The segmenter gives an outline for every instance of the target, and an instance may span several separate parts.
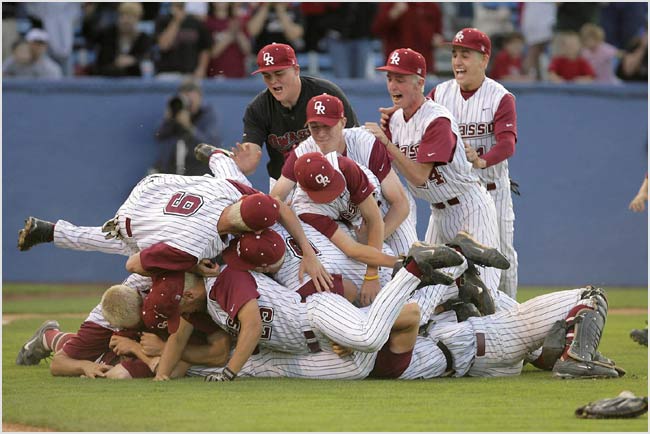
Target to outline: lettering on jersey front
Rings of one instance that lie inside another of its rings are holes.
[[[471,123],[463,124],[459,124],[459,128],[460,132],[462,138],[467,138],[480,137],[493,134],[494,130],[494,122],[473,122]]]
[[[168,215],[185,216],[190,216],[194,214],[202,207],[204,202],[202,197],[197,195],[191,194],[184,192],[177,192],[172,197],[164,209],[163,213]]]
[[[281,136],[275,134],[271,134],[267,136],[267,144],[273,148],[281,152],[287,153],[293,149],[293,147],[309,137],[310,137],[309,129],[302,129],[295,132],[288,132]]]
[[[485,147],[483,146],[478,146],[480,147],[476,148],[477,155],[480,157],[484,155],[485,153]]]
[[[346,210],[342,210],[340,214],[341,218],[352,223],[354,220],[359,214],[359,207],[355,204],[349,201],[348,205],[348,209]]]
[[[446,184],[446,181],[443,176],[438,170],[435,164],[432,168],[431,175],[430,173],[429,179],[434,181],[436,185]]]
[[[418,143],[411,145],[398,145],[401,153],[402,153],[410,159],[414,161],[417,161],[417,156],[419,148],[419,141]]]
[[[303,255],[302,250],[293,237],[288,237],[286,240],[286,245],[289,250],[294,256],[294,257],[302,259]],[[312,248],[317,256],[320,256],[320,252],[312,242],[308,240]]]
[[[262,321],[262,333],[260,339],[268,340],[271,339],[272,333],[272,322],[274,317],[274,313],[273,308],[269,307],[259,307],[260,316]],[[236,336],[240,333],[240,322],[238,319],[234,319],[227,317],[226,325],[231,333]]]

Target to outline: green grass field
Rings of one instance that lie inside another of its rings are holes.
[[[482,379],[470,378],[411,381],[369,380],[353,382],[280,379],[240,379],[231,383],[204,383],[200,379],[190,378],[164,383],[141,380],[117,382],[76,378],[55,378],[50,375],[46,361],[31,367],[15,366],[15,357],[21,345],[45,319],[58,319],[64,330],[75,331],[88,313],[97,303],[104,286],[91,287],[32,285],[3,285],[3,320],[13,314],[38,314],[30,317],[17,319],[3,326],[2,337],[2,414],[3,422],[45,427],[61,431],[574,431],[648,432],[647,414],[632,420],[580,420],[573,415],[575,408],[597,399],[616,396],[625,389],[644,397],[648,392],[648,351],[628,337],[630,329],[646,327],[648,294],[646,289],[609,288],[610,312],[600,350],[628,371],[625,377],[613,380],[560,380],[528,366],[519,377]],[[551,289],[520,290],[519,302]],[[61,314],[78,313],[75,317]]]

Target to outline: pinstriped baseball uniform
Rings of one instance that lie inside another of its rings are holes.
[[[311,331],[321,348],[331,349],[330,340],[352,349],[365,352],[376,352],[388,339],[390,330],[411,292],[417,288],[420,280],[404,269],[400,270],[389,284],[382,289],[371,306],[363,311],[359,310],[339,295],[325,292],[312,294],[307,298],[305,303],[301,303],[299,294],[289,291],[267,276],[254,272],[250,273],[254,288],[251,291],[250,284],[242,274],[228,274],[233,272],[227,266],[218,277],[206,279],[206,290],[208,294],[208,312],[215,322],[233,335],[237,335],[239,324],[235,317],[240,307],[251,299],[257,298],[262,320],[262,334],[258,346],[269,349],[297,354],[306,354],[310,352],[308,339],[304,334]],[[247,293],[235,301],[234,291]],[[229,282],[224,285],[220,284],[225,280]]]
[[[346,149],[343,155],[355,161],[362,169],[375,189],[375,195],[383,217],[388,211],[389,205],[381,192],[381,182],[391,169],[388,157],[375,163],[373,152],[378,142],[376,138],[363,127],[343,129],[343,134],[346,145]],[[407,189],[406,194],[409,201],[410,214],[395,231],[385,241],[394,252],[405,254],[413,243],[418,240],[416,228],[417,213],[415,201]],[[287,159],[289,165],[299,157],[310,152],[322,152],[311,136],[292,151],[293,155]],[[285,175],[294,171],[290,169],[283,168],[283,175],[295,181],[295,175],[289,176]],[[385,148],[379,143],[382,152],[386,153]]]
[[[459,85],[454,79],[438,84],[434,90],[434,101],[448,108],[456,119],[458,123],[463,142],[475,149],[480,157],[490,151],[496,142],[494,119],[498,108],[504,96],[512,94],[498,82],[486,77],[477,91],[467,99],[463,98]],[[518,265],[517,254],[514,248],[514,222],[515,218],[510,188],[508,160],[506,159],[485,169],[473,169],[487,188],[493,199],[495,204],[499,229],[500,251],[504,254],[511,264],[510,269],[502,271],[499,289],[516,299],[517,283],[517,271]],[[516,127],[514,120],[512,124],[505,124],[515,131]]]
[[[438,118],[445,118],[450,121],[452,132],[457,136],[452,161],[446,164],[436,164],[428,181],[421,186],[415,186],[407,181],[407,186],[414,196],[444,208],[431,207],[432,213],[425,240],[429,244],[443,244],[452,240],[460,230],[466,231],[482,244],[499,248],[499,242],[495,208],[493,200],[479,181],[466,157],[458,126],[450,111],[441,105],[427,99],[408,121],[404,120],[403,110],[399,109],[390,117],[389,126],[392,141],[404,155],[416,162],[420,151],[420,143],[427,127]],[[500,279],[500,270],[493,268],[484,268],[481,277],[493,295],[498,309],[513,304],[505,297],[500,296],[497,291]]]
[[[252,187],[252,185],[247,177],[241,171],[233,159],[220,152],[214,152],[209,159],[209,167],[215,178],[220,179],[231,179],[237,181],[250,187]]]
[[[577,305],[582,304],[593,307],[593,303],[587,299],[580,299],[586,288],[580,288],[571,290],[559,291],[536,297],[507,310],[503,310],[489,316],[469,318],[466,322],[437,324],[430,329],[428,337],[418,337],[410,365],[399,378],[409,379],[420,378],[430,378],[440,375],[441,365],[443,372],[446,365],[444,357],[435,342],[442,341],[451,352],[454,362],[455,376],[506,376],[517,375],[521,372],[524,357],[530,352],[540,347],[555,322],[566,318],[571,309]],[[477,354],[479,348],[477,333],[484,334],[484,344],[480,344],[483,354]]]

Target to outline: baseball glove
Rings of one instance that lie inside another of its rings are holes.
[[[594,418],[598,419],[607,418],[630,418],[640,416],[648,411],[648,402],[647,397],[637,397],[629,392],[623,392],[618,397],[603,399],[593,402],[579,408],[575,411],[575,415],[579,418]]]

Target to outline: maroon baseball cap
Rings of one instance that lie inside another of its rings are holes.
[[[250,270],[260,267],[265,267],[276,263],[283,258],[286,249],[284,239],[275,231],[271,229],[265,229],[258,234],[253,232],[247,232],[232,240],[222,254],[223,259],[228,266],[240,270]]]
[[[250,228],[255,231],[264,229],[269,227],[276,223],[279,217],[280,207],[276,199],[264,193],[256,193],[251,195],[247,195],[242,198],[240,210],[243,222]]]
[[[388,71],[408,75],[415,74],[425,79],[426,73],[426,62],[422,54],[409,48],[401,48],[392,51],[387,60],[385,66],[375,68],[378,70]]]
[[[449,45],[462,47],[477,51],[483,54],[487,54],[489,56],[491,52],[491,43],[490,39],[486,34],[475,28],[465,28],[456,33],[456,34],[452,41],[447,43]]]
[[[250,74],[253,75],[262,72],[276,71],[298,65],[296,55],[294,49],[289,45],[278,43],[271,43],[262,48],[257,55],[257,61],[258,69]]]
[[[182,296],[184,288],[185,273],[181,271],[171,272],[152,277],[152,286],[150,291],[143,301],[142,312],[143,321],[146,327],[152,329],[168,329],[170,333],[174,333],[178,328],[180,317],[180,311],[179,306]]]
[[[297,159],[294,165],[294,172],[297,180],[300,186],[313,201],[317,203],[327,203],[332,201],[338,197],[343,191],[346,184],[343,175],[333,167],[323,154],[315,152],[305,154]]]
[[[340,99],[333,95],[323,94],[314,97],[310,99],[307,105],[307,122],[319,122],[331,127],[337,124],[344,116],[344,109],[343,104]]]

